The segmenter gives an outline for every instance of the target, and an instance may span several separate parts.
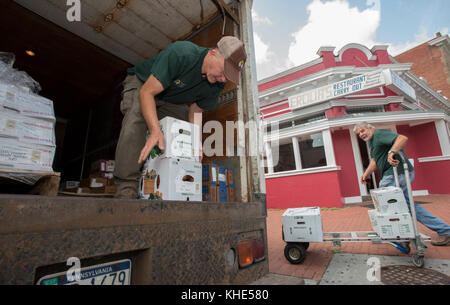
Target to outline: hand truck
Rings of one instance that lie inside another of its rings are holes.
[[[410,209],[414,234],[414,238],[383,239],[375,232],[324,232],[322,242],[333,242],[333,246],[341,246],[341,242],[371,242],[374,244],[390,244],[406,254],[410,252],[409,245],[406,249],[401,243],[412,243],[417,252],[412,255],[412,261],[415,266],[422,268],[424,265],[424,254],[427,248],[425,241],[431,241],[431,238],[419,232],[417,223],[416,212],[414,202],[408,165],[405,157],[403,154],[399,154],[402,160],[408,193]],[[306,237],[304,241],[292,240],[285,240],[284,227],[282,237],[286,244],[284,251],[284,255],[289,262],[293,264],[299,264],[303,262],[306,257],[306,251],[309,246],[309,242]],[[400,188],[397,167],[393,167],[396,186]]]

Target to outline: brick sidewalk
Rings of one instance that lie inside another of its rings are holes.
[[[404,254],[391,245],[385,244],[376,245],[369,242],[354,242],[342,243],[342,247],[338,248],[334,247],[331,242],[311,243],[307,251],[307,256],[305,260],[302,264],[296,265],[290,264],[284,256],[284,248],[286,244],[282,239],[282,215],[285,210],[268,210],[267,224],[269,255],[269,272],[319,281],[326,269],[333,255],[333,250],[342,253],[367,254],[395,256],[411,256],[416,250],[412,247],[410,254]],[[321,211],[324,232],[373,231],[367,212],[370,208],[359,205],[349,205],[344,208],[336,210],[325,210]],[[432,214],[442,219],[448,224],[450,223],[450,195],[431,195],[429,196],[419,196],[414,198],[416,202],[424,202],[423,207]],[[426,244],[430,247],[425,251],[425,259],[429,258],[436,259],[450,259],[450,246],[442,247],[432,246],[430,242]],[[424,234],[434,238],[438,235],[435,232],[430,230],[419,223],[419,231]]]

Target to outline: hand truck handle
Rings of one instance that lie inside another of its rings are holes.
[[[394,175],[396,186],[396,187],[400,187],[399,179],[398,174],[397,166],[393,166]]]
[[[409,173],[408,163],[407,163],[405,154],[401,151],[399,151],[394,154],[394,156],[399,155],[402,161],[405,172],[407,172]],[[393,166],[394,175],[397,188],[398,187],[400,187],[398,175],[397,166]]]

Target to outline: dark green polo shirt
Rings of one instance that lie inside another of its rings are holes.
[[[210,110],[217,107],[218,98],[220,93],[226,84],[219,81],[211,85],[206,78],[202,76],[201,68],[208,49],[201,47],[187,41],[179,41],[169,45],[156,56],[141,63],[132,68],[128,69],[128,74],[135,74],[143,83],[152,75],[160,81],[164,89],[156,98],[175,104],[180,104],[194,102],[201,108],[205,110]]]
[[[382,176],[394,175],[393,170],[391,165],[387,162],[388,153],[392,146],[395,140],[399,135],[395,133],[388,130],[375,130],[372,138],[369,142],[369,146],[371,153],[372,158],[374,158],[378,169],[379,169]],[[395,158],[400,161],[400,163],[397,168],[398,170],[398,174],[404,173],[403,164],[402,159],[398,156]],[[406,157],[408,165],[409,171],[413,171],[413,167],[410,162]],[[400,151],[406,156],[403,149]]]

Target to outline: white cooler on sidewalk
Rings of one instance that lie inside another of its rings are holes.
[[[308,207],[306,208],[292,208],[285,211],[283,215],[283,226],[284,240],[287,242],[323,242],[323,234],[322,221],[319,207]]]

